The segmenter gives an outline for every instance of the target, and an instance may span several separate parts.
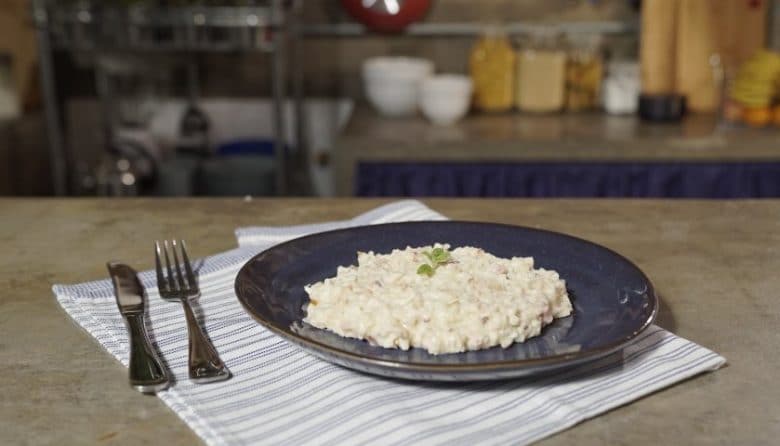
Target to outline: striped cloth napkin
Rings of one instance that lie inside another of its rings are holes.
[[[552,375],[520,380],[461,384],[405,382],[364,375],[318,360],[263,329],[240,307],[233,290],[233,282],[241,265],[255,254],[279,242],[312,232],[362,224],[445,218],[416,201],[401,201],[379,208],[348,221],[281,228],[258,227],[237,229],[239,248],[204,259],[199,264],[202,296],[199,302],[204,316],[203,324],[234,376],[228,381],[196,386],[187,380],[187,338],[185,322],[180,306],[164,302],[158,296],[153,270],[139,274],[149,296],[148,306],[150,334],[175,379],[170,389],[157,395],[209,445],[303,445],[380,444],[384,445],[435,444],[529,444],[589,418],[700,373],[719,369],[726,359],[709,350],[653,325],[618,356],[614,355],[591,364]],[[75,285],[55,285],[52,290],[66,312],[126,367],[128,363],[128,340],[108,279]]]

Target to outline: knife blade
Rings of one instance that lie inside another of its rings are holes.
[[[117,305],[128,329],[130,348],[129,380],[132,387],[144,393],[153,393],[165,389],[169,383],[168,376],[160,360],[149,339],[145,324],[145,296],[143,287],[140,282],[134,269],[127,265],[116,262],[108,262],[107,266],[114,288]]]

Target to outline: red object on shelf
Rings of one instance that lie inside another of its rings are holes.
[[[431,5],[431,0],[341,0],[342,5],[352,17],[373,31],[384,32],[400,32],[410,24],[423,18]]]

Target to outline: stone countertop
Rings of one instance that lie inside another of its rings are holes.
[[[759,129],[723,124],[713,115],[690,115],[679,124],[651,124],[643,122],[634,116],[616,116],[599,113],[577,113],[540,115],[513,113],[471,115],[453,126],[445,127],[433,125],[420,116],[405,118],[386,118],[379,116],[370,108],[363,106],[356,109],[350,122],[334,144],[333,162],[336,180],[336,188],[339,195],[351,195],[354,166],[360,161],[453,162],[505,161],[510,162],[541,161],[780,161],[780,128]]]
[[[776,294],[780,284],[780,201],[480,200],[434,200],[424,202],[452,218],[511,223],[562,231],[600,243],[632,259],[651,277],[663,301],[657,324],[726,356],[730,364],[724,369],[683,382],[542,441],[543,445],[649,445],[685,443],[691,445],[739,444],[774,445],[780,435],[780,388],[775,379],[780,366],[780,319]],[[137,393],[127,385],[127,371],[61,310],[51,291],[52,283],[71,283],[106,278],[105,260],[118,258],[140,269],[152,268],[151,240],[172,236],[188,239],[192,256],[204,256],[234,247],[233,229],[238,226],[294,224],[348,218],[385,202],[381,200],[230,199],[114,200],[78,199],[55,200],[0,199],[0,356],[6,376],[0,382],[0,429],[5,444],[131,444],[152,442],[172,446],[198,443],[197,437],[160,400]]]

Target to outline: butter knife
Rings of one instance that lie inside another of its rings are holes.
[[[130,351],[129,378],[130,385],[137,390],[144,393],[153,393],[165,389],[169,383],[168,376],[156,352],[151,346],[145,326],[145,297],[143,289],[135,271],[128,265],[115,262],[108,262],[107,267],[114,286],[116,300],[119,310],[123,317],[129,333]]]

